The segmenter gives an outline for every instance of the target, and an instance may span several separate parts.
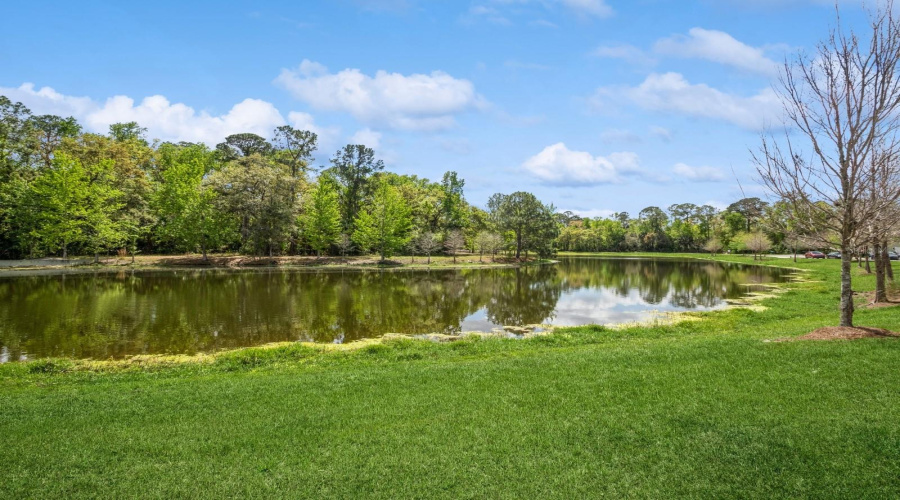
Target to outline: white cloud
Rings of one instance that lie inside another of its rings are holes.
[[[361,144],[377,150],[380,147],[381,143],[382,134],[376,131],[374,131],[368,128],[358,130],[349,140],[349,144]]]
[[[612,16],[614,12],[612,8],[607,4],[605,0],[557,0],[562,4],[567,7],[580,14],[604,18]]]
[[[436,130],[449,128],[455,125],[455,115],[466,111],[484,108],[487,104],[484,98],[476,93],[474,86],[469,80],[455,78],[441,71],[435,71],[428,75],[420,74],[405,75],[378,70],[374,76],[367,75],[356,69],[346,69],[333,74],[320,64],[305,59],[297,70],[283,70],[274,82],[289,91],[293,96],[317,109],[348,112],[361,122],[368,124],[378,124],[400,129],[421,130]]]
[[[621,182],[624,175],[638,173],[640,169],[638,155],[632,152],[623,152],[613,153],[608,156],[594,156],[588,152],[574,151],[567,148],[565,144],[560,142],[545,148],[539,153],[524,162],[523,169],[547,184],[569,186],[587,186],[600,184]]]
[[[76,117],[90,132],[106,133],[112,123],[135,121],[147,128],[149,137],[165,140],[203,142],[211,145],[222,141],[225,136],[235,133],[248,132],[270,137],[274,128],[288,122],[271,103],[256,99],[246,99],[235,105],[225,114],[213,115],[203,111],[197,112],[194,108],[182,103],[171,103],[166,97],[159,95],[146,97],[139,102],[128,96],[113,96],[101,103],[90,98],[64,95],[49,87],[36,88],[32,83],[26,83],[16,88],[0,87],[0,93],[15,101],[22,102],[37,114],[53,114]],[[306,113],[289,113],[289,119],[294,125],[327,135],[328,131],[316,127],[311,116]]]
[[[692,28],[687,35],[677,35],[657,41],[654,47],[654,51],[660,54],[677,57],[702,59],[734,67],[746,71],[771,76],[777,74],[778,64],[766,56],[763,49],[749,46],[739,41],[727,33],[721,31]]]
[[[595,107],[601,109],[610,108],[623,99],[627,100],[646,110],[677,113],[691,116],[723,120],[751,130],[760,130],[768,125],[778,123],[782,108],[779,99],[773,90],[767,88],[752,96],[746,97],[728,94],[704,84],[693,84],[687,81],[683,75],[676,73],[654,74],[650,75],[637,87],[618,86],[602,87],[598,89],[592,100]]]
[[[687,180],[702,182],[716,182],[725,180],[725,175],[719,168],[704,166],[691,166],[684,163],[678,163],[672,169],[673,173]]]
[[[672,140],[673,136],[672,132],[664,127],[656,126],[652,126],[650,129],[650,133],[665,142],[669,142]]]
[[[627,44],[611,44],[599,46],[590,53],[597,57],[613,59],[619,59],[635,65],[650,66],[654,65],[657,61],[653,58],[649,56],[641,49],[635,46]]]

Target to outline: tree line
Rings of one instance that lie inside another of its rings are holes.
[[[370,147],[350,143],[336,152],[325,166],[314,166],[318,137],[312,132],[281,125],[267,138],[251,133],[229,135],[213,149],[201,143],[148,141],[145,129],[135,122],[112,124],[107,134],[85,132],[75,118],[32,114],[23,104],[0,98],[0,258],[85,255],[197,252],[206,259],[210,253],[224,251],[263,256],[315,254],[319,256],[375,252],[384,260],[400,253],[427,255],[442,252],[455,256],[463,250],[494,255],[503,250],[516,258],[553,255],[558,228],[554,208],[526,192],[493,195],[486,210],[468,203],[463,193],[465,181],[454,172],[446,172],[439,181],[389,172]]]

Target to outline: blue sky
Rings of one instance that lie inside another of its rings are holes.
[[[779,124],[779,105],[771,88],[778,64],[788,54],[812,49],[834,21],[834,6],[827,0],[335,0],[318,2],[16,2],[5,6],[0,35],[0,93],[29,106],[35,112],[76,116],[89,130],[105,132],[110,123],[135,120],[147,127],[152,138],[218,143],[227,134],[248,131],[270,137],[273,127],[285,123],[314,130],[321,136],[316,163],[323,166],[342,144],[361,142],[375,148],[390,170],[437,179],[447,170],[456,170],[466,181],[467,199],[482,205],[492,193],[528,190],[561,208],[593,216],[685,202],[725,205],[743,196],[763,195],[754,182],[749,150],[757,145],[762,130]],[[841,2],[845,23],[858,26],[865,19],[856,1]]]

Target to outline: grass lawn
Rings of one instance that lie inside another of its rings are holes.
[[[327,350],[301,345],[243,350],[216,356],[212,361],[143,366],[88,364],[62,360],[0,365],[0,498],[43,497],[445,497],[449,498],[548,497],[814,497],[887,498],[900,496],[900,339],[866,339],[850,342],[766,342],[762,340],[800,335],[838,321],[838,262],[767,260],[765,264],[804,267],[809,281],[790,285],[785,293],[762,302],[766,310],[734,309],[701,314],[702,321],[618,330],[595,327],[572,328],[525,340],[473,339],[444,344],[398,339],[351,350]],[[859,309],[857,324],[900,331],[900,308]],[[854,288],[871,291],[875,279],[857,274]],[[721,257],[726,261],[753,262],[747,258]]]

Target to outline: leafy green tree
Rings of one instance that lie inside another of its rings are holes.
[[[0,185],[27,171],[35,151],[35,143],[30,122],[31,114],[29,109],[19,102],[13,102],[5,96],[0,96]]]
[[[360,211],[356,218],[353,239],[361,248],[372,249],[379,253],[383,261],[405,246],[411,238],[411,212],[405,200],[401,197],[396,188],[383,181],[377,184],[373,198],[368,209]]]
[[[557,232],[555,216],[552,207],[543,205],[533,194],[525,192],[516,192],[509,195],[495,194],[488,201],[489,212],[496,227],[503,232],[512,232],[514,240],[515,258],[520,258],[522,253],[530,248],[535,249],[548,250],[552,248],[552,244]]]
[[[236,220],[232,214],[218,209],[218,193],[203,181],[210,169],[210,161],[213,154],[203,144],[178,147],[179,151],[169,151],[171,162],[161,174],[161,181],[153,197],[153,205],[159,221],[156,227],[156,233],[161,240],[173,242],[177,247],[191,251],[199,249],[203,256],[204,260],[208,260],[208,252],[230,241],[235,233]]]
[[[78,136],[81,132],[82,128],[73,117],[64,118],[54,115],[41,115],[30,117],[29,123],[36,145],[37,153],[44,168],[50,168],[54,153],[61,145],[65,139]]]
[[[331,161],[332,165],[328,171],[340,185],[339,196],[343,229],[348,230],[354,227],[355,222],[363,202],[370,193],[371,176],[385,169],[382,160],[376,160],[374,150],[363,145],[347,145],[336,153]]]
[[[273,150],[272,145],[264,138],[256,134],[250,133],[239,133],[230,135],[226,137],[224,142],[217,144],[216,149],[222,161],[225,162],[232,161],[242,157],[248,157],[255,154],[263,156],[269,155]]]
[[[442,223],[444,228],[449,231],[462,228],[466,225],[466,208],[463,193],[465,181],[458,178],[458,174],[453,171],[448,171],[443,176],[441,183],[441,191],[440,206]]]
[[[122,233],[113,216],[121,206],[121,192],[111,186],[112,167],[111,162],[107,161],[85,167],[80,161],[63,153],[59,153],[54,156],[50,167],[34,180],[27,195],[28,199],[22,208],[34,210],[37,215],[31,235],[51,252],[62,251],[63,258],[67,258],[69,249],[74,245],[80,245],[93,253],[97,259],[101,251],[121,242]]]
[[[293,195],[294,181],[284,166],[258,154],[251,154],[228,163],[223,169],[213,172],[209,178],[210,185],[217,191],[219,208],[233,214],[240,219],[240,233],[243,246],[246,251],[259,255],[267,254],[271,256],[280,251],[288,241],[295,224],[297,208],[296,199]]]
[[[333,180],[328,175],[324,175],[319,178],[318,184],[307,194],[305,208],[300,220],[304,236],[307,242],[316,252],[319,257],[324,250],[337,242],[341,229],[337,190]]]
[[[133,141],[137,141],[146,146],[148,145],[146,138],[147,129],[140,126],[137,122],[131,121],[133,122],[121,123],[116,123],[109,126],[109,137],[114,140],[120,142]]]

